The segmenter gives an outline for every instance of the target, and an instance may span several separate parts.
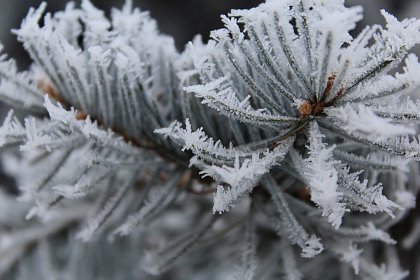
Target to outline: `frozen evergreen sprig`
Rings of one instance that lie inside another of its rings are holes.
[[[178,53],[171,38],[160,33],[154,20],[127,1],[122,9],[113,9],[109,18],[88,1],[83,0],[80,9],[70,2],[64,11],[45,15],[46,4],[31,10],[19,29],[13,30],[35,62],[28,72],[18,73],[14,62],[3,54],[0,58],[0,99],[12,106],[25,109],[31,114],[21,121],[11,110],[0,129],[0,143],[7,151],[1,157],[5,171],[17,180],[19,202],[13,202],[14,197],[0,193],[6,209],[14,208],[15,220],[0,214],[0,272],[24,279],[37,265],[37,257],[42,256],[44,276],[59,268],[70,278],[93,278],[105,275],[105,267],[96,274],[83,266],[99,258],[107,263],[129,263],[129,268],[120,278],[149,273],[170,277],[165,272],[170,271],[174,278],[227,279],[278,279],[278,274],[293,279],[318,279],[325,276],[325,265],[335,264],[327,276],[334,280],[345,275],[348,279],[405,278],[396,260],[395,243],[388,230],[413,207],[418,188],[417,164],[420,148],[416,138],[419,106],[413,91],[419,87],[420,63],[410,49],[420,42],[420,21],[415,19],[399,20],[382,10],[387,26],[368,26],[355,38],[350,33],[362,18],[362,7],[345,7],[342,0],[269,0],[250,10],[235,10],[222,18],[225,28],[212,32],[212,40],[204,44],[199,37],[188,45],[183,53]],[[78,257],[65,256],[69,264],[64,266],[51,261],[60,253],[51,249],[62,238]],[[376,257],[376,250],[387,252],[381,260]],[[105,248],[105,255],[90,253]],[[231,255],[242,255],[240,263]],[[220,261],[220,269],[214,269],[214,263]],[[182,258],[188,253],[196,257]],[[26,254],[33,243],[35,248]]]
[[[187,91],[196,95],[205,104],[229,118],[266,128],[281,141],[294,136],[307,127],[311,127],[308,150],[310,157],[304,161],[293,160],[297,172],[311,190],[311,199],[323,209],[323,215],[328,216],[331,223],[338,229],[346,209],[342,201],[346,200],[353,203],[355,199],[350,197],[344,198],[338,190],[340,182],[348,185],[346,172],[339,173],[336,166],[342,163],[333,159],[335,146],[322,144],[322,132],[330,138],[334,136],[355,144],[354,151],[367,147],[395,157],[419,158],[419,146],[417,140],[408,136],[415,134],[413,123],[409,126],[394,121],[398,118],[395,111],[383,112],[375,111],[375,104],[386,111],[382,105],[384,97],[397,102],[398,94],[418,87],[418,80],[413,73],[418,73],[419,64],[415,55],[410,55],[405,62],[404,73],[391,76],[388,72],[400,64],[411,47],[419,42],[413,34],[419,34],[419,22],[413,19],[400,22],[386,12],[382,12],[387,22],[386,29],[378,26],[367,28],[354,40],[348,33],[361,18],[361,7],[347,8],[341,5],[301,1],[294,4],[289,1],[268,1],[255,9],[231,12],[230,17],[223,17],[226,28],[214,32],[213,36],[217,42],[208,51],[206,63],[197,64],[197,72],[204,83],[187,87]],[[189,147],[199,144],[205,136],[195,139],[190,135],[182,140]],[[352,165],[351,157],[344,152],[338,152],[344,164]],[[265,143],[266,147],[277,143],[275,136]],[[216,152],[218,148],[208,145],[206,154]],[[175,139],[180,139],[176,129],[169,134]],[[199,157],[204,158],[203,151],[192,151]],[[416,104],[408,100],[408,106],[412,107]],[[297,150],[292,158],[299,158]],[[318,131],[317,122],[324,131]],[[273,127],[276,122],[282,126]],[[360,206],[369,209],[369,205]]]

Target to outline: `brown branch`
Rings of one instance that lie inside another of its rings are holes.
[[[123,130],[115,126],[109,128],[116,134],[122,137],[124,141],[136,147],[154,152],[160,157],[176,164],[187,170],[181,178],[177,185],[178,188],[184,189],[188,192],[196,194],[209,194],[214,192],[215,188],[208,188],[204,191],[197,191],[190,188],[186,188],[187,185],[193,178],[204,185],[209,185],[211,181],[202,178],[199,173],[199,170],[190,170],[188,162],[175,156],[165,147],[150,140],[146,142],[141,141],[135,137],[130,136]],[[85,112],[77,108],[60,95],[59,92],[52,83],[46,80],[38,80],[38,86],[41,91],[45,93],[52,99],[60,103],[64,108],[69,109],[72,107],[76,109],[76,119],[81,121],[86,120],[89,115]],[[92,121],[96,122],[100,126],[105,126],[101,120],[92,118]],[[143,182],[140,180],[136,186],[137,189]]]
[[[138,138],[130,136],[123,130],[115,126],[109,128],[116,134],[122,137],[124,141],[136,147],[148,150],[152,150],[162,158],[175,163],[184,167],[188,167],[188,162],[182,161],[181,159],[172,156],[170,151],[169,151],[163,146],[157,144],[150,140],[145,143],[139,140]],[[60,103],[64,108],[69,109],[72,107],[76,109],[76,114],[75,118],[78,120],[86,120],[89,115],[82,110],[76,107],[69,102],[63,97],[61,96],[59,92],[53,84],[46,79],[40,79],[37,83],[38,88],[43,92],[47,94],[50,98]],[[94,122],[95,122],[100,126],[104,126],[102,119],[93,118],[90,116]]]

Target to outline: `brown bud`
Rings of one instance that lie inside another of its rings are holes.
[[[301,117],[306,117],[312,114],[313,110],[313,108],[312,104],[308,101],[304,101],[299,107],[299,112]]]

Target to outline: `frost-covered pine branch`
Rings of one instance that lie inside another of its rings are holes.
[[[253,9],[232,11],[221,18],[225,28],[211,32],[211,40],[205,43],[198,37],[188,44],[182,53],[178,52],[171,37],[161,33],[149,14],[138,9],[128,0],[121,9],[113,8],[109,17],[87,0],[83,0],[79,9],[72,1],[63,11],[53,14],[46,12],[46,3],[30,11],[15,33],[34,62],[27,72],[18,72],[15,62],[4,54],[0,56],[0,101],[28,112],[24,118],[10,110],[0,128],[1,166],[16,182],[18,189],[15,196],[1,192],[0,237],[0,275],[14,279],[53,278],[59,272],[68,279],[147,279],[322,279],[402,279],[408,275],[397,256],[399,236],[394,236],[389,228],[403,220],[415,205],[420,178],[418,174],[420,105],[417,92],[420,85],[420,62],[410,50],[420,42],[420,19],[399,20],[385,11],[381,11],[386,24],[365,27],[356,37],[353,30],[363,17],[363,7],[348,7],[340,0],[268,0]],[[402,243],[407,248],[413,248],[420,238],[417,222]],[[110,264],[109,268],[91,269],[98,262]]]

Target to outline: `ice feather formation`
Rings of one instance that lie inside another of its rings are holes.
[[[18,188],[17,198],[1,191],[0,238],[0,274],[17,279],[28,279],[28,271],[36,271],[40,254],[44,273],[39,279],[53,278],[59,269],[70,279],[132,279],[142,275],[143,279],[277,279],[279,274],[291,279],[401,279],[409,275],[398,266],[395,241],[388,230],[414,208],[418,190],[420,147],[417,140],[420,106],[415,90],[420,86],[420,63],[410,51],[420,40],[420,21],[416,19],[399,20],[382,10],[386,26],[366,26],[356,37],[350,33],[364,16],[362,7],[345,7],[342,0],[269,0],[250,10],[233,10],[222,18],[225,27],[212,32],[210,41],[204,44],[198,36],[180,54],[174,46],[173,39],[159,32],[155,20],[128,2],[120,9],[113,9],[108,18],[88,1],[84,0],[79,8],[73,3],[54,15],[46,13],[46,3],[30,11],[19,29],[13,31],[34,61],[29,71],[18,72],[15,62],[4,55],[0,55],[0,100],[29,113],[24,119],[10,111],[0,128],[0,145],[6,150],[1,155],[3,171],[15,178]],[[127,268],[123,276],[90,269],[86,266],[97,261]],[[58,242],[69,252],[62,264],[53,261],[62,251],[52,249]],[[415,229],[407,240],[417,240]],[[325,266],[334,264],[325,276]],[[380,259],[377,252],[386,252]]]

